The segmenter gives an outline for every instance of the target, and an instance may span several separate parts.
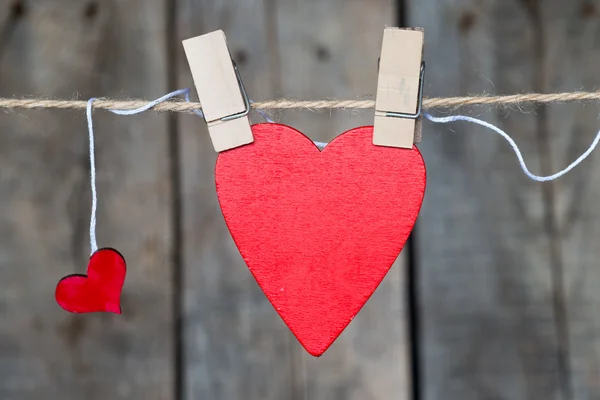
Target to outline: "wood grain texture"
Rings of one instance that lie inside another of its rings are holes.
[[[85,114],[54,111],[3,114],[0,119],[0,238],[0,308],[2,312],[0,327],[0,397],[7,399],[59,398],[64,399],[171,399],[173,380],[170,293],[170,190],[168,175],[165,116],[118,117],[104,113],[96,113],[99,210],[98,237],[100,245],[117,247],[128,260],[129,271],[122,299],[123,315],[70,315],[60,308],[52,298],[58,279],[70,273],[84,273],[89,259],[88,223],[91,203]],[[20,2],[21,11],[12,15],[10,30],[5,27],[0,56],[0,92],[5,96],[31,95],[65,97],[115,96],[154,97],[167,91],[163,13],[164,0],[151,0],[86,2],[79,0],[49,0],[41,2]],[[3,1],[0,7],[5,8],[18,2]]]
[[[600,397],[600,281],[599,257],[600,217],[597,204],[600,199],[600,179],[597,172],[600,166],[597,152],[582,165],[563,178],[554,182],[548,189],[548,212],[551,216],[550,229],[555,254],[552,265],[556,280],[556,293],[565,300],[561,304],[561,317],[564,321],[560,351],[565,361],[562,382],[568,395],[574,399],[591,399]],[[577,90],[584,88],[597,89],[600,83],[597,71],[600,59],[600,1],[573,1],[568,4],[560,1],[547,1],[539,10],[544,51],[540,66],[540,83],[544,91]],[[545,110],[543,124],[548,162],[547,168],[553,171],[563,168],[586,149],[600,129],[598,117],[599,108],[596,104],[584,105],[552,105]]]
[[[293,361],[289,355],[289,345],[295,340],[285,325],[277,315],[247,269],[227,229],[218,205],[215,189],[214,170],[216,157],[204,122],[199,116],[178,116],[179,125],[182,217],[182,254],[184,282],[184,347],[185,395],[189,398],[223,400],[242,398],[268,400],[289,398],[293,390]],[[225,31],[231,53],[241,71],[246,88],[253,99],[268,97],[269,73],[267,33],[265,26],[265,8],[261,0],[239,1],[210,1],[184,0],[179,2],[177,23],[178,33],[179,87],[194,87],[180,41],[218,29]]]
[[[418,283],[422,339],[420,345],[421,374],[424,399],[482,399],[497,398],[520,400],[536,398],[565,399],[560,339],[561,322],[555,304],[555,280],[552,270],[555,244],[548,229],[546,186],[528,180],[521,172],[511,149],[501,138],[480,128],[461,123],[446,127],[427,124],[421,149],[428,169],[428,188],[418,228]],[[443,96],[487,92],[504,94],[545,89],[539,87],[539,35],[540,17],[530,9],[536,2],[509,0],[485,1],[457,0],[443,3],[433,0],[410,1],[410,24],[425,27],[425,59],[428,64],[426,94]],[[469,112],[507,130],[521,148],[533,172],[548,173],[545,159],[549,156],[539,144],[547,138],[540,135],[539,116],[534,113],[507,112],[478,108]]]
[[[248,399],[310,398],[315,399],[352,399],[407,398],[409,392],[405,273],[402,256],[352,324],[322,357],[315,360],[302,349],[265,298],[247,269],[233,243],[221,216],[214,191],[213,174],[216,155],[212,149],[202,121],[190,116],[180,116],[183,205],[186,314],[186,342],[187,394],[195,398],[228,399],[242,397]],[[188,0],[179,2],[180,40],[219,28],[225,31],[232,54],[238,64],[251,98],[256,101],[286,96],[307,99],[333,97],[358,98],[375,92],[377,83],[377,65],[384,26],[394,24],[394,2],[388,0],[358,1],[336,0],[314,1],[287,0],[225,1],[206,2]],[[330,140],[347,129],[373,123],[373,111],[311,113],[291,111],[273,114],[276,120],[303,131],[314,140]],[[192,82],[181,51],[180,86],[191,87]]]

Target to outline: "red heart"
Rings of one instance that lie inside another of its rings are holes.
[[[336,137],[321,153],[308,137],[290,127],[277,124],[260,124],[253,126],[254,143],[218,154],[215,173],[217,193],[224,218],[245,262],[265,294],[287,325],[307,351],[314,356],[319,356],[329,347],[361,309],[383,279],[402,249],[416,221],[424,195],[426,179],[425,165],[418,149],[400,149],[372,145],[373,127],[356,128]]]
[[[67,311],[74,313],[109,312],[121,314],[120,300],[121,292],[125,280],[126,270],[126,262],[122,255],[116,250],[109,248],[103,248],[93,253],[88,264],[88,275],[75,274],[67,276],[58,282],[55,297],[58,304]]]

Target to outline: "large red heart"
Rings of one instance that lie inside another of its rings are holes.
[[[259,285],[276,310],[307,351],[314,356],[320,356],[342,332],[374,292],[401,251],[414,225],[422,203],[426,181],[425,165],[418,149],[402,149],[376,146],[372,144],[373,127],[363,127],[350,130],[336,138],[321,152],[310,139],[291,127],[278,124],[259,124],[252,127],[255,143],[219,153],[215,173],[217,193],[225,221],[242,256]]]
[[[109,248],[103,248],[93,253],[88,264],[88,275],[75,274],[65,277],[58,283],[55,294],[56,301],[65,310],[74,313],[109,312],[121,314],[120,297],[126,274],[126,263],[122,255],[116,250]]]

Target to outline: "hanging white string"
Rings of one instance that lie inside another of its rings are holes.
[[[96,234],[97,214],[97,199],[96,176],[95,149],[95,144],[93,122],[92,114],[94,101],[99,100],[96,98],[90,98],[87,103],[86,112],[88,128],[89,150],[90,172],[90,177],[92,197],[92,204],[90,222],[90,246],[91,254],[94,254],[98,249]],[[167,94],[139,108],[130,110],[122,110],[112,109],[108,111],[118,115],[132,115],[144,112],[172,98],[183,95],[186,102],[190,102],[189,94],[190,92],[189,88],[185,88]],[[192,110],[195,114],[203,117],[203,113],[199,110]]]
[[[86,112],[88,128],[89,148],[90,172],[90,177],[92,197],[92,205],[90,221],[90,244],[91,254],[95,253],[98,249],[96,234],[97,214],[97,199],[96,176],[95,149],[94,131],[92,114],[94,101],[99,100],[96,98],[90,98],[87,103]],[[184,88],[167,94],[136,109],[126,110],[110,109],[109,111],[115,114],[127,116],[138,114],[149,110],[159,104],[176,97],[183,96],[186,102],[190,103],[190,88]],[[273,122],[264,111],[258,109],[257,112],[268,122]],[[196,115],[204,117],[202,110],[192,110]]]
[[[542,176],[536,175],[530,172],[525,163],[522,155],[517,145],[511,137],[503,130],[487,122],[471,117],[460,115],[444,117],[435,117],[425,112],[424,116],[432,122],[444,124],[460,121],[470,122],[487,128],[495,132],[500,135],[509,143],[516,155],[522,170],[530,179],[540,182],[545,182],[557,179],[569,172],[583,161],[594,151],[600,140],[600,130],[597,134],[589,148],[577,159],[564,169],[552,175],[546,176]]]
[[[90,244],[91,254],[94,254],[98,249],[96,237],[96,224],[97,202],[96,177],[95,152],[94,135],[92,116],[93,106],[93,102],[98,99],[92,98],[88,100],[86,111],[88,128],[89,148],[90,172],[90,177],[92,196],[92,206],[90,222]]]

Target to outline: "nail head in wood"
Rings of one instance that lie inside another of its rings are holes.
[[[247,113],[249,105],[241,79],[234,66],[226,41],[225,34],[221,29],[207,34],[182,41],[188,61],[214,148],[219,152],[245,145],[254,142],[250,123]]]

